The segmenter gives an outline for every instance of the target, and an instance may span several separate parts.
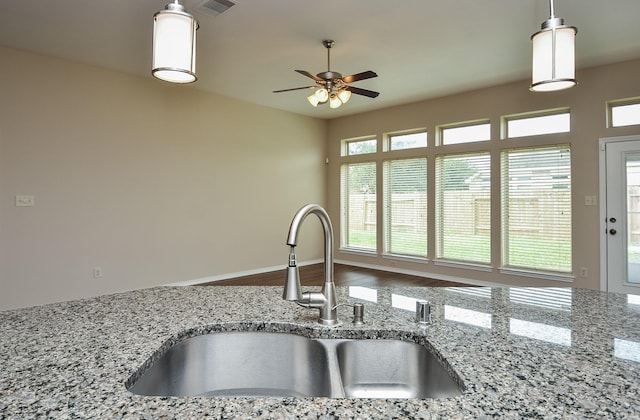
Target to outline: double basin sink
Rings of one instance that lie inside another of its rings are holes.
[[[188,338],[172,346],[127,387],[132,393],[150,396],[254,397],[318,397],[341,398],[441,398],[461,395],[463,388],[426,347],[411,342],[391,340],[313,339],[289,333],[259,332],[219,332]]]

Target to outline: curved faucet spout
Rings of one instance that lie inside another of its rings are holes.
[[[283,298],[287,300],[293,300],[304,306],[320,309],[319,323],[323,325],[337,325],[336,297],[333,266],[333,228],[328,214],[325,209],[316,204],[309,204],[302,207],[294,216],[288,234],[287,243],[291,248]],[[297,244],[298,232],[303,222],[309,214],[315,214],[320,220],[323,228],[324,238],[324,284],[320,293],[304,293],[300,297],[300,282],[294,249]]]

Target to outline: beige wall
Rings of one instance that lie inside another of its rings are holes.
[[[287,261],[286,233],[292,217],[298,208],[309,201],[324,204],[326,122],[204,93],[188,87],[169,85],[149,77],[143,78],[0,47],[0,167],[0,310],[203,278],[284,266]],[[301,238],[299,254],[300,261],[322,258],[322,244],[319,225],[310,224]],[[35,207],[15,207],[15,195],[35,195]],[[102,268],[102,279],[93,279],[94,266]]]
[[[0,310],[210,277],[216,278],[284,266],[287,256],[285,237],[292,216],[301,205],[312,201],[327,205],[338,238],[340,223],[338,180],[340,139],[421,127],[427,127],[432,143],[435,125],[490,117],[494,130],[491,151],[500,150],[499,123],[500,115],[566,106],[572,108],[572,134],[538,140],[572,142],[574,267],[588,267],[589,278],[576,278],[573,286],[599,288],[599,207],[584,207],[584,195],[598,195],[598,138],[639,134],[639,127],[606,129],[605,102],[612,99],[640,96],[640,60],[578,71],[579,86],[566,92],[531,94],[525,81],[338,119],[326,122],[208,94],[185,87],[0,47],[0,232]],[[524,285],[567,285],[500,274],[451,268],[336,252],[339,261],[417,272],[440,278],[455,278]],[[322,258],[322,244],[317,221],[304,226],[297,257],[303,262]],[[35,195],[35,207],[15,207],[15,195]],[[494,265],[499,265],[499,244],[494,240]],[[101,267],[103,279],[93,279],[93,267]],[[494,210],[492,223],[499,226],[499,214]],[[328,171],[323,157],[330,156]]]
[[[640,96],[640,59],[619,64],[577,71],[579,85],[571,90],[552,93],[532,93],[528,91],[528,81],[509,84],[332,120],[329,124],[329,140],[328,209],[337,233],[340,229],[340,211],[339,188],[341,140],[375,134],[380,141],[385,133],[416,128],[427,128],[429,136],[428,156],[435,157],[436,153],[461,151],[463,146],[433,147],[437,125],[489,118],[492,124],[492,141],[479,146],[497,156],[502,147],[570,142],[572,148],[573,254],[574,274],[581,267],[586,267],[589,274],[587,278],[576,277],[571,286],[596,289],[600,288],[599,269],[599,207],[584,206],[584,196],[599,194],[598,153],[598,138],[639,134],[640,127],[606,128],[606,101],[616,99]],[[363,265],[372,265],[416,272],[438,278],[468,279],[517,285],[533,285],[566,286],[568,283],[502,274],[496,269],[500,264],[500,239],[499,188],[492,188],[492,238],[493,269],[489,272],[439,266],[431,262],[425,264],[388,259],[379,255],[368,256],[342,252],[336,252],[336,260]],[[570,106],[572,119],[572,130],[570,134],[543,136],[536,139],[500,140],[500,116]],[[433,254],[435,230],[432,222],[429,232],[429,250]],[[434,214],[434,200],[430,198],[429,214]],[[434,191],[434,177],[429,180],[429,190]],[[383,153],[374,156],[377,161],[384,159]],[[499,172],[493,171],[492,178],[498,180]]]

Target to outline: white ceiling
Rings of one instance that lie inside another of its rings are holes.
[[[199,19],[197,58],[198,81],[188,87],[204,90],[266,106],[320,118],[333,118],[516,80],[525,80],[530,77],[530,37],[549,16],[549,4],[547,0],[301,0],[233,0],[237,4],[216,17],[202,11],[203,0],[183,0],[183,5]],[[150,78],[152,18],[170,0],[0,0],[0,44],[131,73]],[[555,0],[556,15],[578,28],[576,52],[578,69],[588,67],[640,57],[640,0]],[[327,70],[326,51],[320,42],[324,39],[333,39],[337,42],[331,52],[331,70],[347,75],[367,70],[376,71],[378,78],[355,82],[353,86],[382,92],[376,99],[353,95],[349,103],[333,111],[326,105],[313,109],[304,98],[310,93],[305,90],[274,94],[273,90],[313,85],[313,81],[295,72],[297,68],[315,74]]]

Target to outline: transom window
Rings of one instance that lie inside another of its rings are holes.
[[[342,147],[342,156],[346,156],[359,155],[365,154],[376,153],[377,149],[377,140],[374,136],[374,138],[367,138],[344,140]]]
[[[529,136],[549,134],[570,132],[570,114],[568,110],[564,110],[559,112],[534,115],[530,114],[523,116],[510,116],[504,117],[504,126],[506,131],[505,138],[515,138]]]
[[[445,145],[467,143],[481,141],[488,141],[491,137],[491,126],[489,122],[484,122],[480,123],[452,126],[443,126],[439,127],[440,140],[440,144]]]
[[[389,143],[389,150],[400,150],[424,147],[427,147],[427,131],[422,131],[420,132],[408,133],[396,134],[392,134],[388,135]]]
[[[640,124],[640,98],[636,98],[635,100],[619,101],[609,103],[609,119],[611,127],[620,127]]]

